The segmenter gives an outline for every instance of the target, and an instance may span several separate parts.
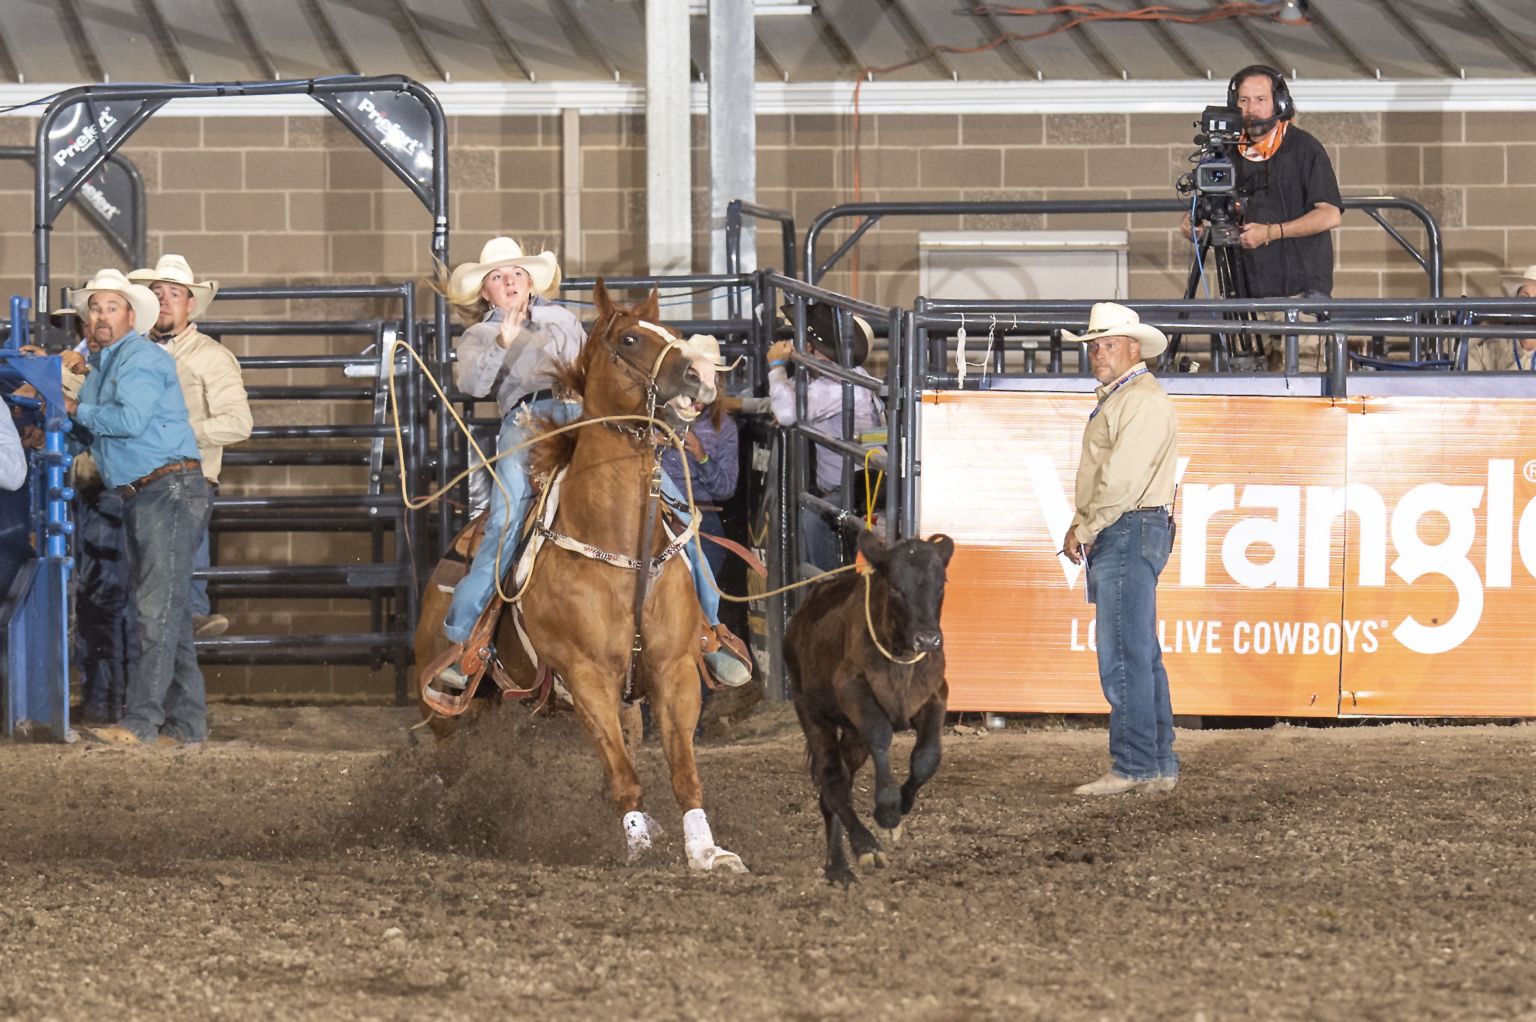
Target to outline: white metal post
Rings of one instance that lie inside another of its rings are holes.
[[[683,274],[692,270],[690,83],[690,29],[688,0],[646,0],[646,34],[647,56],[646,98],[648,263],[652,274]]]

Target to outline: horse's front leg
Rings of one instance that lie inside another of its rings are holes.
[[[690,868],[703,871],[716,870],[744,873],[747,869],[740,857],[715,845],[705,811],[693,748],[693,735],[701,710],[700,680],[696,661],[690,653],[655,669],[649,697],[658,731],[669,766],[674,795],[679,806],[684,812],[684,840]]]
[[[603,767],[615,808],[622,817],[627,843],[628,858],[632,861],[651,846],[648,822],[643,811],[643,799],[641,783],[626,746],[620,720],[619,698],[611,683],[610,673],[589,662],[582,661],[563,676],[572,697],[579,722]]]

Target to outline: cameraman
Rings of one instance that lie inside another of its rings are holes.
[[[1227,104],[1242,112],[1244,130],[1234,162],[1237,188],[1250,196],[1242,229],[1241,247],[1249,297],[1332,297],[1334,254],[1330,231],[1340,225],[1342,204],[1336,177],[1325,149],[1315,137],[1294,125],[1295,107],[1281,72],[1261,64],[1240,69],[1229,82]],[[1180,225],[1185,239],[1195,240],[1188,212]],[[1303,338],[1303,345],[1316,352],[1316,339]]]

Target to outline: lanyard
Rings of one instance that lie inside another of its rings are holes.
[[[1510,341],[1514,358],[1516,371],[1521,371],[1521,350],[1519,342],[1514,339]],[[1531,367],[1528,371],[1536,372],[1536,354],[1533,354]]]
[[[1095,409],[1091,413],[1089,419],[1090,423],[1102,409],[1109,398],[1121,387],[1148,372],[1147,368],[1143,365],[1124,376],[1111,385]],[[1536,367],[1536,362],[1533,362],[1533,367]]]

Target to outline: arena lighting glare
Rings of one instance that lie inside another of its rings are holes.
[[[1284,0],[1279,11],[1276,15],[1277,20],[1287,22],[1298,23],[1306,21],[1306,0]]]

